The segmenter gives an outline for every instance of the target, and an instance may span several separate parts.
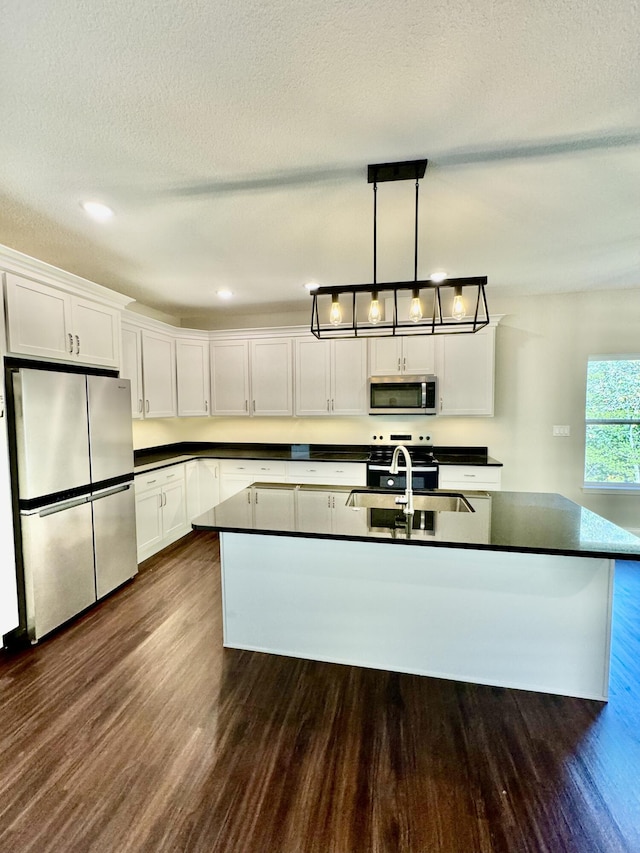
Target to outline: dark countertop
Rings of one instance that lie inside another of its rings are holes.
[[[301,461],[312,461],[367,462],[370,451],[370,445],[334,445],[235,443],[184,442],[134,451],[134,472],[139,473],[199,458],[238,459]],[[486,447],[433,447],[434,455],[441,465],[466,465],[503,466],[500,462],[488,456]]]
[[[403,519],[402,513],[394,510],[375,511],[345,506],[351,487],[269,484],[255,484],[194,519],[193,528],[229,532],[384,542],[395,544],[442,547],[640,560],[640,539],[587,509],[557,494],[518,492],[464,492],[476,512],[439,512],[414,515],[414,525],[422,526],[407,533],[406,527],[396,527],[396,518]],[[256,504],[255,490],[259,490],[259,500]]]

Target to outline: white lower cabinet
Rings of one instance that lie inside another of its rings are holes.
[[[187,516],[189,523],[196,517],[219,503],[220,499],[220,475],[219,471],[220,465],[218,459],[199,459],[185,463],[186,483]]]
[[[185,467],[184,463],[135,476],[137,553],[138,563],[144,560],[189,532],[190,528],[187,518]]]
[[[368,512],[346,506],[349,492],[344,491],[330,492],[323,490],[316,491],[300,489],[296,491],[296,507],[297,529],[302,532],[306,530],[348,535],[366,535],[368,531]]]
[[[288,483],[362,486],[366,485],[366,463],[346,462],[337,463],[326,462],[289,461],[286,464],[286,479]]]
[[[223,501],[255,482],[286,482],[286,462],[277,460],[259,460],[221,459],[220,464],[220,500]]]
[[[496,491],[501,489],[501,478],[502,468],[494,466],[439,465],[438,485],[439,489],[459,490],[464,489]]]

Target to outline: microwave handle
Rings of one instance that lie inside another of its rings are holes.
[[[427,383],[422,381],[421,386],[422,394],[421,401],[421,405],[424,410],[426,408],[427,398]]]

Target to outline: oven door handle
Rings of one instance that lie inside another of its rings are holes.
[[[412,472],[433,472],[438,470],[437,465],[426,466],[416,465],[412,465]],[[368,470],[373,471],[379,471],[390,472],[390,465],[378,465],[368,464]],[[400,466],[399,470],[406,471],[406,467]]]

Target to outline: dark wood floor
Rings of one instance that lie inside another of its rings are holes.
[[[0,660],[0,853],[223,853],[515,853],[638,853],[640,849],[640,564],[618,564],[611,697],[607,704],[222,649],[217,539],[211,534],[194,534],[146,563],[138,579],[40,646]]]

